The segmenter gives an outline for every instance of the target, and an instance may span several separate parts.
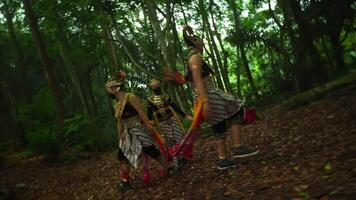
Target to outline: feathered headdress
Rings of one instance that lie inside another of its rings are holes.
[[[124,71],[120,70],[120,71],[113,73],[111,77],[107,82],[106,84],[106,88],[109,92],[113,86],[118,87],[116,90],[120,90],[120,86],[125,82],[126,77],[126,73]]]

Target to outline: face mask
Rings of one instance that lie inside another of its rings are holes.
[[[153,90],[156,95],[160,95],[161,93],[161,87],[155,87],[157,88],[153,88]]]

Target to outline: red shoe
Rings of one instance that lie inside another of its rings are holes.
[[[159,174],[161,178],[162,177],[165,177],[167,175],[166,170],[162,169],[161,169]]]
[[[143,179],[144,184],[148,184],[150,181],[150,174],[148,170],[147,170],[144,172]]]

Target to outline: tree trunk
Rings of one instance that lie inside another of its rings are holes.
[[[110,13],[111,21],[112,19],[112,24],[115,30],[115,39],[119,41],[122,45],[122,47],[132,63],[134,67],[138,69],[138,70],[143,72],[150,77],[155,77],[155,74],[151,73],[146,67],[139,63],[135,60],[127,47],[125,43],[125,40],[121,34],[119,27],[118,27],[113,13]],[[106,26],[104,23],[103,26]]]
[[[278,52],[281,56],[284,64],[286,65],[286,69],[282,69],[286,75],[287,80],[290,81],[293,86],[295,91],[297,91],[299,87],[298,86],[298,82],[297,82],[293,72],[293,65],[291,56],[289,54],[289,48],[288,50],[285,44],[286,34],[287,30],[285,29],[289,28],[284,24],[282,25],[280,21],[279,21],[271,7],[271,2],[272,1],[268,0],[269,10],[270,13],[274,21],[277,25],[279,29],[280,35],[279,43]]]
[[[328,80],[327,71],[324,65],[321,57],[318,51],[313,42],[313,38],[314,38],[311,32],[311,28],[308,22],[303,18],[303,14],[298,1],[296,0],[289,0],[289,4],[295,20],[298,25],[298,29],[300,37],[301,43],[299,44],[304,46],[304,51],[307,51],[311,60],[313,66],[312,67],[314,75],[318,84],[322,83]]]
[[[220,61],[222,60],[219,53],[214,37],[208,17],[208,13],[206,11],[204,3],[204,0],[199,0],[199,6],[201,10],[202,19],[203,19],[205,26],[205,30],[207,30],[207,38],[209,38],[209,43],[212,59],[215,60],[216,68],[218,68],[219,69],[214,71],[219,72],[220,77],[223,79],[223,86],[221,89],[226,91],[227,87],[226,86],[226,81],[224,77],[226,77],[226,75],[224,75],[224,71],[222,62]],[[219,81],[218,84],[220,85]]]
[[[206,34],[209,47],[209,48],[211,52],[209,53],[206,49],[206,52],[211,59],[213,64],[212,65],[214,69],[213,71],[216,73],[217,73],[215,78],[216,78],[217,85],[221,90],[225,90],[222,78],[223,77],[219,68],[219,66],[217,58],[215,56],[214,52],[214,48],[212,42],[213,39],[210,36],[209,31],[210,27],[210,23],[209,23],[203,0],[199,0],[200,13],[202,17],[203,25],[203,30],[207,32],[207,34]]]
[[[10,12],[8,3],[6,0],[2,0],[4,9],[3,12],[4,17],[5,15],[7,27],[10,35],[11,40],[13,44],[13,45],[17,51],[17,62],[16,64],[20,71],[21,82],[23,83],[22,90],[23,91],[21,91],[25,98],[27,102],[31,102],[31,96],[30,92],[31,92],[29,83],[28,78],[28,73],[26,64],[25,60],[25,56],[23,50],[23,49],[16,36],[13,24],[13,13]]]
[[[174,41],[175,47],[178,51],[178,56],[182,63],[182,65],[185,73],[187,71],[186,66],[185,68],[187,60],[186,59],[184,55],[183,54],[183,47],[181,45],[176,27],[175,19],[173,17],[172,23],[171,21],[172,25],[172,28],[174,37]]]
[[[144,0],[145,4],[146,4],[147,8],[145,9],[148,16],[152,25],[153,29],[161,51],[161,54],[163,58],[161,61],[161,67],[166,67],[169,69],[171,69],[171,63],[168,62],[169,58],[168,57],[168,47],[166,43],[165,38],[160,26],[160,23],[157,16],[156,9],[156,5],[154,0]]]
[[[169,12],[166,14],[171,16],[169,23],[171,23],[171,26],[173,38],[173,46],[176,48],[172,49],[175,51],[174,56],[177,55],[181,61],[183,68],[185,74],[187,70],[185,66],[186,66],[186,62],[187,62],[184,56],[183,57],[183,52],[181,44],[179,41],[179,38],[178,33],[176,27],[175,19],[173,13]],[[189,109],[190,106],[188,100],[189,102],[189,99],[187,95],[186,95],[190,88],[187,88],[186,93],[184,88],[180,86],[181,87],[175,87],[176,93],[180,95],[178,96],[177,97],[177,101],[182,104],[180,106],[185,110]]]
[[[240,44],[239,49],[240,50],[240,54],[243,64],[248,80],[251,87],[254,93],[255,98],[258,99],[259,99],[259,95],[254,83],[254,82],[250,69],[246,55],[245,49],[243,44]]]
[[[305,61],[306,61],[305,55],[303,50],[300,44],[300,41],[297,40],[295,36],[296,35],[294,31],[293,32],[292,19],[290,8],[287,1],[281,0],[277,0],[277,2],[282,11],[283,14],[285,31],[287,32],[292,44],[292,51],[295,57],[295,62],[292,66],[292,73],[295,83],[295,92],[299,92],[303,91],[312,87],[312,78],[310,74],[307,69]]]
[[[230,93],[232,92],[232,90],[228,74],[228,56],[227,52],[224,48],[223,41],[222,43],[221,35],[218,31],[218,29],[215,23],[214,15],[213,14],[212,10],[212,6],[210,6],[210,13],[213,26],[215,30],[216,36],[217,38],[223,54],[224,60],[223,58],[224,63],[220,62],[221,64],[220,69],[221,67],[223,79],[226,87],[226,91]],[[210,4],[212,4],[212,1],[210,0]],[[216,51],[218,51],[217,47],[216,46]],[[218,55],[218,59],[220,59],[219,57]]]
[[[212,66],[214,70],[213,70],[215,73],[215,77],[218,88],[222,89],[220,90],[225,90],[222,78],[221,72],[218,66],[216,57],[215,56],[213,53],[214,52],[209,52],[206,48],[206,51],[205,51],[211,60],[212,62],[213,63],[209,66]],[[209,49],[211,49],[213,48],[211,42],[210,37],[207,33],[207,39],[209,47]]]
[[[236,81],[237,85],[237,93],[238,97],[242,98],[240,97],[242,97],[241,86],[241,69],[239,65],[241,65],[238,62],[239,57],[240,58],[238,49],[236,52],[237,56],[235,57],[237,57],[236,62],[236,72],[235,70],[236,74],[237,82]]]
[[[73,61],[72,57],[70,54],[70,49],[71,49],[68,41],[66,33],[63,31],[65,30],[59,15],[58,11],[56,9],[55,13],[57,20],[58,18],[57,24],[57,28],[56,32],[58,40],[59,48],[61,56],[66,66],[70,76],[70,81],[72,85],[73,85],[77,95],[79,96],[81,107],[84,108],[85,114],[87,117],[92,118],[92,113],[90,108],[86,97],[83,91],[83,86],[80,81],[77,70],[75,69],[75,65]]]
[[[175,28],[172,23],[173,14],[171,11],[171,0],[166,0],[166,11],[165,15],[166,19],[166,29],[167,33],[166,36],[160,26],[160,23],[157,16],[156,9],[157,6],[154,0],[145,0],[146,9],[144,8],[150,20],[154,33],[155,37],[158,41],[158,43],[162,57],[160,60],[160,68],[166,68],[169,70],[176,70],[176,56],[177,54],[174,47],[174,43],[170,43],[174,40],[171,30],[173,32]],[[162,82],[162,89],[168,93],[182,108],[183,104],[178,94],[177,88],[172,86],[169,82]]]
[[[109,28],[106,26],[104,26],[102,31],[104,36],[109,39],[105,41],[109,55],[110,55],[110,59],[112,64],[114,68],[114,71],[119,71],[120,69],[119,64],[119,60],[115,46],[114,42],[113,41],[113,37],[111,33]]]
[[[91,74],[94,68],[93,65],[87,64],[87,66],[86,70],[84,74],[85,77],[84,78],[85,85],[87,86],[87,92],[89,99],[89,104],[94,116],[97,116],[98,114],[98,110],[96,106],[96,103],[95,98],[93,92],[92,83]]]
[[[248,61],[246,55],[244,44],[242,40],[236,45],[238,47],[242,61],[243,66],[245,70],[249,83],[254,93],[255,98],[258,99],[259,99],[259,95],[254,83],[254,82],[250,69]],[[235,28],[236,30],[240,30],[241,28],[239,16],[237,8],[235,1],[231,0],[228,0],[228,3],[231,8],[233,12],[234,18],[234,22]]]
[[[106,103],[108,110],[112,117],[116,116],[115,115],[114,107],[113,106],[110,98],[109,95],[105,95],[106,97],[106,102],[108,103]],[[100,70],[101,69],[97,67],[96,70],[98,71],[96,71],[98,75],[99,79],[102,84],[103,89],[105,86],[106,79],[109,77],[106,76],[105,78],[104,76]]]
[[[36,46],[41,59],[42,65],[43,65],[47,81],[49,87],[54,101],[60,125],[63,125],[65,117],[64,106],[60,95],[60,91],[56,82],[53,69],[52,68],[52,64],[50,59],[40,31],[38,27],[37,20],[32,10],[31,4],[30,0],[23,0],[24,10],[25,8],[25,14],[27,18]]]
[[[188,22],[186,14],[184,8],[184,6],[183,6],[181,1],[179,1],[179,4],[181,5],[179,5],[181,9],[181,13],[182,12],[185,24],[188,25]]]
[[[0,130],[2,134],[0,134],[0,139],[14,139],[12,138],[7,138],[4,136],[17,136],[20,140],[22,144],[26,144],[27,141],[26,136],[26,132],[23,126],[18,117],[18,110],[12,96],[8,78],[7,77],[5,73],[5,67],[3,63],[1,62],[3,58],[0,58],[0,111],[1,109],[0,116],[0,123],[1,125]],[[12,133],[8,135],[2,133]]]
[[[343,56],[343,47],[339,39],[341,31],[341,27],[339,27],[333,26],[332,30],[328,33],[330,40],[333,50],[332,50],[336,64],[337,68],[338,68],[338,72],[344,73],[345,71],[345,66]]]
[[[337,71],[332,59],[330,55],[329,54],[329,50],[326,44],[325,38],[323,37],[319,40],[321,40],[322,47],[325,53],[328,65],[329,65],[328,75],[329,77],[333,77],[333,73]]]

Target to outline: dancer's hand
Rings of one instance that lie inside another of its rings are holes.
[[[186,81],[184,75],[179,72],[166,69],[164,69],[163,76],[165,80],[170,81],[171,81],[176,84],[181,85],[185,83]]]
[[[194,118],[192,117],[194,116],[188,115],[187,114],[185,118],[190,121],[193,121]]]

